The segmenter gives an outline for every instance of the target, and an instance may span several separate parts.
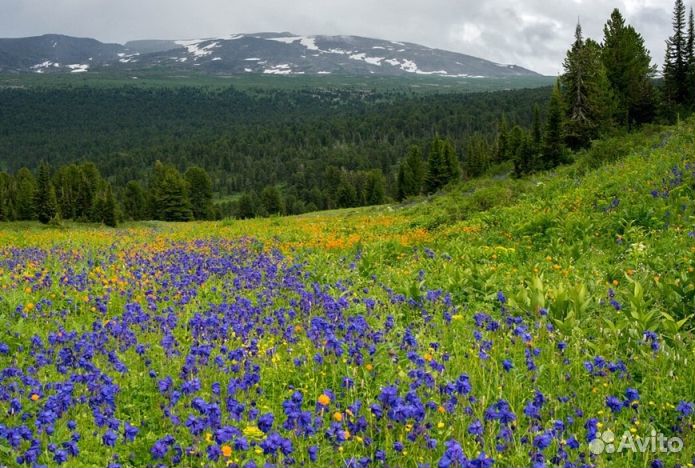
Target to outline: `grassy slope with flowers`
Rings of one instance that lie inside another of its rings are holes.
[[[695,268],[695,122],[611,141],[596,150],[610,157],[618,147],[630,154],[613,163],[591,170],[592,153],[567,167],[519,181],[490,178],[462,184],[449,193],[403,207],[384,207],[311,214],[298,217],[200,224],[138,224],[115,230],[83,226],[40,228],[34,224],[8,225],[0,230],[0,465],[101,466],[109,465],[262,466],[266,462],[298,466],[521,466],[536,465],[656,466],[691,465],[695,450],[693,428]],[[684,440],[682,453],[619,453],[590,456],[587,441],[606,429],[648,437],[652,429]]]

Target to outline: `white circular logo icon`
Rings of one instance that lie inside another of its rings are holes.
[[[609,430],[604,432],[599,432],[596,434],[596,438],[589,442],[589,448],[591,452],[596,455],[603,453],[604,451],[608,453],[612,453],[615,451],[615,447],[613,443],[615,440],[615,434]]]

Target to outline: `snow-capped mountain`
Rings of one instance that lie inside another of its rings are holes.
[[[463,54],[430,48],[415,44],[352,36],[301,36],[289,33],[233,34],[226,37],[172,41],[164,40],[144,40],[128,42],[124,45],[101,43],[93,39],[82,39],[56,35],[16,39],[0,39],[0,72],[86,72],[106,69],[135,71],[146,69],[194,69],[213,74],[230,74],[325,75],[332,74],[355,75],[428,75],[454,77],[491,77],[534,76],[536,73],[516,65],[500,64]]]

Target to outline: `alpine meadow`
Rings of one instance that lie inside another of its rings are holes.
[[[119,44],[58,34],[0,39],[0,467],[340,467],[363,468],[622,467],[695,467],[695,24],[692,5],[669,0],[667,34],[657,52],[631,22],[637,7],[613,10],[594,39],[585,20],[558,39],[560,19],[540,23],[548,43],[563,43],[557,77],[445,49],[360,36],[264,32],[181,40],[133,40]],[[492,25],[481,24],[466,39],[490,45]]]

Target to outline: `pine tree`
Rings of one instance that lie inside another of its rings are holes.
[[[508,138],[509,140],[509,128],[506,116],[503,112],[498,125],[497,139],[497,143],[495,157],[495,161],[499,163],[509,159]]]
[[[666,100],[672,105],[681,105],[686,104],[688,96],[688,46],[685,29],[685,6],[682,0],[675,0],[673,16],[673,35],[666,41],[667,45],[663,70],[664,80],[664,91]]]
[[[8,221],[9,219],[8,209],[9,203],[9,192],[8,188],[5,183],[4,176],[6,176],[5,172],[0,172],[0,221]]]
[[[514,174],[517,178],[530,173],[538,166],[538,153],[534,143],[532,134],[517,125],[513,127],[510,136],[509,145],[514,167]]]
[[[147,218],[147,203],[144,190],[139,182],[135,181],[129,181],[126,186],[123,198],[123,205],[126,217],[133,220],[143,220]]]
[[[357,205],[357,191],[355,187],[347,177],[346,175],[343,175],[339,184],[336,191],[336,203],[339,208],[344,208],[353,207]]]
[[[426,168],[422,156],[421,149],[417,146],[413,145],[410,149],[405,159],[400,163],[397,183],[398,185],[398,199],[402,200],[410,196],[420,194],[424,183]]]
[[[384,186],[385,184],[383,175],[380,170],[369,171],[367,176],[366,191],[366,205],[381,205],[384,201],[385,193]]]
[[[78,190],[79,176],[79,170],[75,164],[69,164],[58,168],[53,177],[53,182],[55,189],[60,214],[62,219],[76,219],[76,198]]]
[[[689,89],[688,100],[690,108],[695,108],[695,20],[693,8],[691,6],[689,13],[688,28],[687,51],[688,75],[688,83]]]
[[[492,157],[490,146],[484,137],[479,133],[475,133],[467,139],[465,157],[462,164],[463,168],[463,175],[467,178],[472,178],[480,176],[489,168]]]
[[[433,193],[442,188],[449,183],[460,178],[460,166],[456,152],[451,141],[442,139],[436,136],[431,145],[428,161],[427,174],[425,180],[425,185],[427,193]]]
[[[78,191],[76,197],[75,215],[76,219],[88,220],[96,222],[100,222],[94,211],[93,207],[97,192],[103,181],[100,173],[95,164],[90,162],[79,165],[79,174]]]
[[[279,191],[276,186],[272,185],[273,186],[266,186],[261,193],[261,203],[263,207],[264,212],[269,215],[278,215],[283,213],[283,208],[282,199]]]
[[[42,163],[39,168],[37,180],[37,189],[34,196],[34,210],[40,223],[46,224],[55,218],[58,210],[55,191],[51,179],[50,167],[46,163]]]
[[[556,82],[552,93],[548,107],[548,113],[545,128],[542,150],[542,160],[541,165],[543,169],[550,169],[562,163],[565,150],[563,130],[563,114],[564,116],[562,96],[559,84],[560,82]]]
[[[541,148],[542,138],[542,129],[540,113],[540,106],[536,103],[533,107],[532,135],[532,140],[534,145],[539,149]]]
[[[655,113],[655,92],[652,83],[652,79],[655,73],[655,68],[651,63],[651,58],[641,35],[630,25],[626,25],[623,17],[618,9],[614,9],[604,28],[604,36],[601,54],[602,62],[606,70],[606,75],[616,98],[616,120],[624,125],[641,124],[652,120]]]
[[[115,199],[113,193],[111,185],[107,183],[104,195],[104,199],[102,211],[101,220],[106,226],[113,227],[117,227],[117,207]]]
[[[212,212],[212,182],[208,173],[202,168],[194,166],[187,169],[185,176],[189,186],[190,200],[193,213],[195,220],[201,220],[210,219]]]
[[[583,40],[581,25],[577,24],[575,40],[563,63],[564,73],[561,77],[561,86],[565,103],[566,117],[565,134],[566,142],[570,148],[577,149],[590,146],[592,140],[600,136],[601,131],[611,127],[611,117],[614,112],[614,105],[611,91],[605,68],[601,60],[601,50],[599,45],[591,39]]]
[[[188,192],[188,185],[186,181],[175,167],[169,165],[165,165],[158,161],[155,164],[150,184],[151,206],[154,219],[169,221],[189,221],[193,219]]]
[[[15,176],[15,208],[17,220],[31,220],[35,219],[34,200],[37,189],[36,180],[32,172],[28,169],[24,167],[19,169]]]
[[[239,199],[237,217],[241,219],[245,219],[254,218],[256,215],[256,197],[254,193],[245,192]]]
[[[7,172],[0,172],[0,220],[8,221],[12,221],[16,219],[13,198],[13,179]]]

